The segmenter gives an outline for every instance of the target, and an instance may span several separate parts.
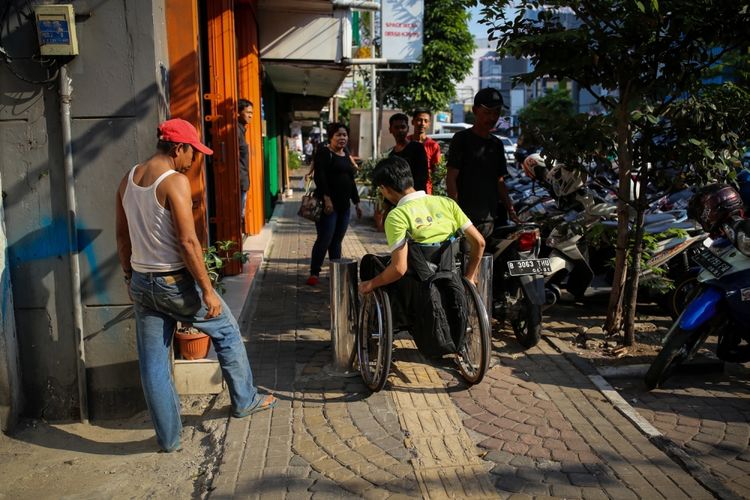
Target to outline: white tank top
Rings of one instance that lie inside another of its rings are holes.
[[[137,165],[130,172],[122,201],[128,224],[132,250],[131,259],[131,265],[134,270],[140,272],[160,272],[175,271],[186,267],[180,253],[171,213],[158,202],[156,191],[158,186],[165,178],[177,172],[173,170],[166,171],[151,185],[147,187],[138,186],[132,179]]]

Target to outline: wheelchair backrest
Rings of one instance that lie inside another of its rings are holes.
[[[410,272],[414,274],[422,281],[427,281],[433,279],[437,273],[454,273],[460,250],[460,238],[453,237],[443,242],[435,244],[421,244],[409,239],[408,243],[408,268]]]

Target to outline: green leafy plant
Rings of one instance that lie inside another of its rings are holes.
[[[226,289],[222,283],[223,273],[223,269],[230,260],[238,261],[244,264],[249,258],[249,254],[238,250],[232,251],[237,245],[236,241],[228,240],[215,241],[217,242],[205,249],[203,257],[205,267],[212,285],[217,292],[223,294]]]
[[[359,183],[368,187],[368,193],[367,198],[373,202],[376,210],[382,210],[384,202],[384,198],[378,189],[372,184],[372,175],[377,163],[388,156],[387,154],[383,154],[371,159],[364,160],[361,165],[357,175],[357,180]]]
[[[294,170],[302,168],[302,159],[300,155],[297,151],[289,151],[288,156],[288,166],[290,170]]]
[[[441,156],[440,162],[436,165],[431,173],[432,195],[447,196],[447,188],[445,179],[447,174],[447,163],[446,156]]]
[[[370,98],[369,89],[364,82],[360,81],[355,83],[353,87],[347,91],[344,98],[341,99],[339,103],[339,118],[344,123],[350,123],[351,109],[362,108],[370,108]]]

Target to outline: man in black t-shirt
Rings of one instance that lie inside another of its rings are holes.
[[[499,213],[498,201],[504,206],[512,220],[518,221],[503,178],[508,173],[505,157],[504,147],[500,139],[490,133],[499,118],[504,101],[498,90],[491,88],[484,88],[475,95],[473,110],[475,121],[471,128],[457,132],[451,140],[447,162],[447,175],[446,180],[448,196],[455,200],[485,238],[493,232],[495,220],[504,225],[506,217],[504,213]]]
[[[409,120],[406,114],[400,113],[396,113],[389,118],[389,130],[396,142],[396,144],[388,156],[397,156],[406,160],[410,167],[414,182],[414,189],[418,191],[422,191],[426,190],[428,175],[428,161],[424,146],[420,142],[414,141],[409,141],[407,137],[409,125]]]
[[[245,208],[247,197],[247,192],[249,189],[249,155],[250,151],[246,138],[246,129],[252,118],[253,114],[253,103],[245,99],[238,99],[238,126],[239,164],[240,192],[241,190],[240,209],[242,233],[245,233],[244,226]]]

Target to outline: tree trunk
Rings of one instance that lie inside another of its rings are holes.
[[[627,249],[629,237],[629,220],[630,182],[632,163],[629,147],[629,112],[627,106],[628,100],[626,95],[622,95],[619,105],[615,111],[618,151],[619,183],[618,218],[615,269],[607,316],[604,328],[608,333],[613,334],[622,329],[622,307],[623,291],[626,280],[627,270]]]
[[[631,250],[632,262],[630,272],[630,277],[627,281],[624,300],[624,335],[623,344],[627,346],[631,346],[635,344],[635,330],[634,330],[638,291],[641,268],[641,260],[644,230],[644,214],[646,206],[646,187],[649,181],[649,173],[646,169],[638,178],[640,190],[636,207],[635,235]]]

